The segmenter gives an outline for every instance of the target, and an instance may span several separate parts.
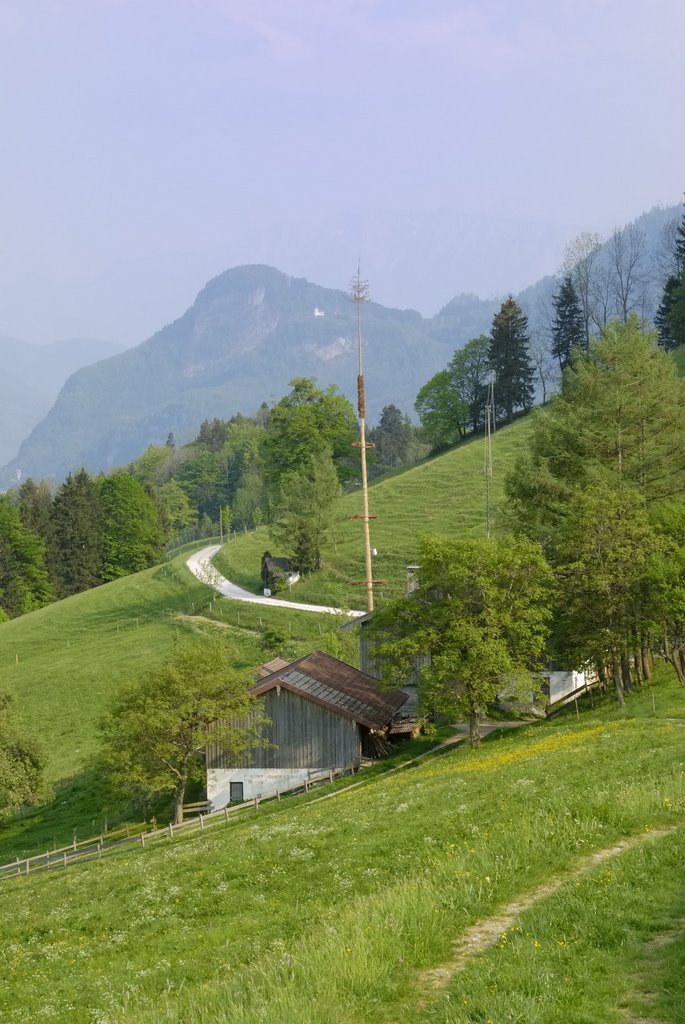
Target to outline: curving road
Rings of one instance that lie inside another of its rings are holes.
[[[211,560],[220,550],[220,545],[210,545],[193,554],[187,559],[186,564],[191,572],[201,581],[225,597],[234,600],[263,605],[275,606],[280,608],[358,617],[367,614],[362,611],[350,610],[311,604],[286,601],[251,593],[239,587],[222,576],[216,568],[212,565]]]

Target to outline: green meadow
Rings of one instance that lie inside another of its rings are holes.
[[[371,542],[379,554],[373,559],[374,578],[383,581],[376,588],[379,602],[404,592],[407,566],[415,561],[418,536],[432,532],[444,535],[484,534],[486,521],[485,484],[485,444],[482,437],[464,442],[448,452],[404,471],[380,478],[369,487],[370,514],[377,517],[370,522]],[[354,583],[364,579],[362,521],[351,517],[362,514],[362,498],[360,490],[343,496],[323,554],[324,568],[279,597],[347,608],[365,608],[365,590]],[[228,578],[249,590],[260,591],[261,556],[265,550],[280,556],[269,536],[268,528],[263,527],[251,533],[239,535],[224,547],[214,563]],[[493,476],[491,482],[491,514],[496,528],[503,526],[504,482],[524,448],[531,431],[532,419],[528,416],[498,430],[493,439]]]
[[[207,628],[211,621],[225,633],[234,665],[250,674],[262,662],[278,655],[293,659],[317,648],[357,664],[357,639],[352,632],[340,633],[344,617],[299,612],[288,608],[260,607],[223,600],[189,573],[184,560],[196,545],[191,545],[164,565],[113,582],[0,625],[0,682],[16,691],[24,718],[43,742],[49,757],[48,775],[56,787],[55,800],[0,827],[0,861],[27,855],[70,840],[75,830],[80,838],[133,815],[130,807],[107,806],[84,765],[98,747],[98,725],[120,684],[161,662],[168,654],[178,631]],[[406,565],[414,561],[417,536],[423,532],[481,532],[485,523],[484,446],[480,438],[410,469],[379,480],[371,489],[372,512],[379,516],[372,524],[372,541],[379,553],[373,566],[388,582],[378,588],[378,601],[403,591]],[[341,607],[364,607],[363,589],[350,584],[363,575],[361,524],[351,517],[359,510],[361,494],[345,495],[332,530],[324,570],[294,587],[290,598]],[[214,561],[233,580],[258,592],[261,555],[270,545],[266,528],[233,539]],[[493,514],[502,506],[504,479],[528,435],[530,419],[522,419],[497,433],[494,445]]]
[[[251,678],[257,665],[279,654],[294,659],[317,647],[352,661],[356,656],[356,640],[350,633],[339,633],[340,617],[275,608],[266,613],[255,606],[226,601],[197,580],[184,565],[190,549],[166,564],[113,582],[0,625],[0,681],[16,693],[23,718],[48,754],[48,776],[55,789],[55,798],[47,805],[29,810],[0,827],[0,863],[69,842],[75,833],[82,838],[135,814],[128,804],[108,804],[85,765],[98,746],[98,726],[120,684],[159,664],[170,652],[178,631],[217,628],[225,635],[233,664]]]
[[[0,1020],[9,1024],[157,1024],[163,1022],[229,1024],[395,1024],[626,1024],[682,1021],[685,896],[681,880],[685,843],[685,692],[660,665],[653,685],[633,691],[620,711],[609,696],[583,701],[553,719],[489,737],[479,752],[459,744],[388,773],[389,763],[361,773],[352,789],[344,779],[304,796],[269,802],[204,832],[112,855],[94,862],[2,882],[4,921],[1,937]],[[90,835],[135,813],[125,804],[108,808],[86,763],[98,744],[97,726],[120,682],[160,663],[179,631],[221,629],[234,664],[248,673],[276,654],[293,659],[317,647],[355,663],[357,637],[339,629],[345,617],[236,603],[222,599],[188,573],[184,550],[167,563],[0,625],[0,678],[17,693],[24,717],[45,743],[56,799],[3,825],[0,831],[0,861]],[[420,533],[482,533],[485,524],[484,445],[476,439],[410,470],[378,480],[371,489],[372,532],[379,601],[402,591]],[[359,493],[345,495],[325,553],[325,570],[293,588],[291,599],[362,608],[363,592],[351,584],[363,574]],[[228,577],[257,592],[261,554],[272,545],[265,529],[230,540],[215,562]],[[503,483],[531,429],[525,417],[495,435],[492,505],[496,526],[503,525]]]
[[[5,968],[0,985],[0,1019],[11,1024],[47,1019],[60,1024],[151,1024],[155,1022],[313,1024],[468,1022],[563,1024],[598,1024],[643,1018],[682,1021],[685,820],[685,692],[660,668],[658,684],[632,693],[623,712],[607,698],[516,732],[494,736],[476,753],[461,745],[392,773],[374,776],[328,800],[296,797],[264,804],[258,813],[195,836],[81,866],[3,883],[4,926],[0,946]]]

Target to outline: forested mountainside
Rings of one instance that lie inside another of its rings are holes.
[[[344,291],[325,288],[266,266],[245,266],[230,269],[208,283],[185,314],[137,347],[75,373],[64,386],[53,408],[22,445],[18,456],[2,470],[0,485],[7,486],[20,474],[57,480],[82,465],[95,472],[129,461],[150,444],[163,444],[170,431],[181,441],[192,438],[203,419],[253,413],[261,403],[284,393],[292,377],[315,377],[322,386],[334,384],[351,399],[356,387],[356,310]],[[411,412],[419,386],[445,364],[445,358],[471,338],[487,332],[501,299],[485,299],[459,294],[434,317],[426,319],[413,310],[390,309],[371,301],[364,309],[365,358],[368,377],[368,414],[373,420],[389,402]],[[665,278],[658,258],[664,226],[677,221],[678,207],[651,210],[625,229],[623,253],[613,251],[611,239],[600,247],[598,236],[582,236],[598,245],[596,267],[604,287],[605,312],[617,308],[625,297],[614,294],[612,260],[632,258],[630,308],[650,319],[655,314]],[[557,278],[549,276],[517,296],[533,331],[544,333]]]

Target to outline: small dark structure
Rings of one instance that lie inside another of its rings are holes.
[[[275,589],[280,586],[291,585],[299,581],[299,572],[288,557],[274,558],[267,552],[262,556],[261,576],[264,587]]]
[[[272,746],[255,749],[249,766],[232,767],[220,750],[210,746],[207,750],[207,794],[213,808],[220,808],[230,801],[274,795],[280,790],[305,783],[312,773],[358,766],[363,756],[376,757],[385,747],[385,737],[397,711],[408,698],[402,691],[384,691],[376,680],[351,666],[323,652],[316,651],[259,679],[250,692],[264,698],[266,716],[272,721],[265,734]]]

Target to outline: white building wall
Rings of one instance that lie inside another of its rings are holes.
[[[209,769],[207,773],[207,797],[213,811],[221,809],[230,802],[230,783],[242,782],[243,786],[243,799],[265,798],[275,796],[278,792],[303,785],[309,777],[318,773],[319,769],[299,768],[278,769],[256,768],[244,768],[220,769]]]
[[[549,698],[550,704],[557,702],[585,685],[585,673],[574,671],[553,671],[546,673],[541,673],[548,677],[549,681]]]

